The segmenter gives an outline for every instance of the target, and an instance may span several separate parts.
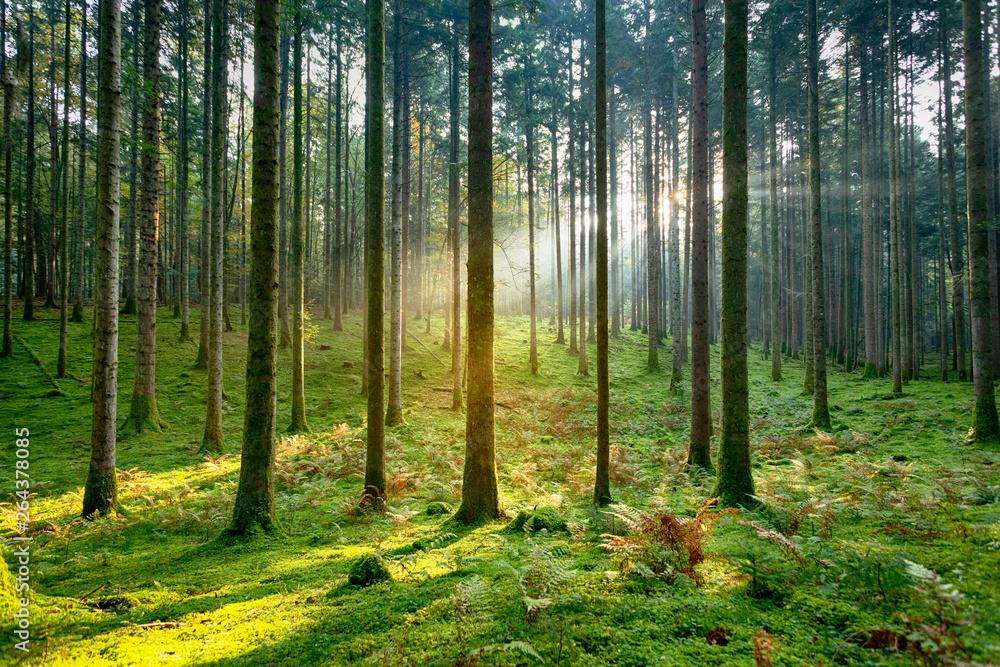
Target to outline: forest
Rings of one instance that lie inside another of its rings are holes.
[[[1000,1],[967,0],[0,0],[2,268],[3,323],[0,384],[0,665],[623,665],[991,667],[1000,664],[1000,435],[995,386],[1000,374]]]

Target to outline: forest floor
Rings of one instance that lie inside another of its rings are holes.
[[[311,320],[306,355],[307,434],[282,438],[277,463],[277,513],[286,534],[234,544],[215,540],[230,519],[238,475],[245,383],[245,327],[225,335],[226,454],[214,459],[200,455],[207,373],[192,367],[198,344],[178,342],[179,322],[161,309],[157,335],[158,404],[165,430],[122,440],[117,453],[122,514],[88,523],[78,518],[89,455],[91,322],[70,325],[69,369],[78,379],[54,380],[59,317],[49,310],[35,323],[14,322],[15,357],[0,360],[0,468],[4,486],[0,531],[15,535],[13,428],[31,429],[31,641],[28,655],[14,649],[13,628],[0,628],[0,660],[13,664],[87,665],[403,665],[533,664],[566,665],[878,665],[1000,663],[1000,454],[965,444],[972,408],[972,384],[923,379],[906,384],[904,397],[889,397],[890,383],[830,369],[833,434],[804,432],[813,399],[802,394],[802,362],[784,359],[785,380],[773,384],[759,349],[751,350],[751,438],[759,510],[736,513],[704,509],[714,480],[684,471],[690,391],[669,392],[669,347],[660,351],[664,371],[648,372],[643,334],[626,331],[611,344],[612,493],[620,505],[601,512],[591,506],[596,410],[594,346],[588,346],[592,376],[582,378],[549,324],[539,327],[540,375],[530,376],[525,318],[498,318],[496,344],[498,465],[504,507],[512,519],[524,510],[535,514],[520,530],[501,523],[466,530],[432,512],[459,500],[464,448],[464,412],[452,412],[449,371],[411,338],[404,359],[404,424],[387,432],[389,491],[385,513],[359,509],[364,459],[365,400],[360,396],[361,320],[348,316],[338,334],[329,321]],[[119,423],[127,412],[133,379],[134,317],[124,317],[121,324]],[[394,579],[363,588],[348,583],[348,572],[360,556],[377,551]],[[290,397],[290,350],[279,352],[279,426],[288,423]],[[435,315],[430,335],[413,319],[408,326],[443,362],[443,321]],[[718,381],[713,379],[713,409],[719,423]],[[936,376],[936,360],[928,358],[923,375]],[[718,378],[718,348],[713,348],[713,377]]]

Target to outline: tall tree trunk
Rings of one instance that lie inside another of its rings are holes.
[[[22,264],[24,273],[23,284],[24,303],[22,320],[27,321],[34,321],[35,275],[35,260],[34,245],[36,228],[34,183],[36,167],[35,146],[35,91],[34,68],[34,10],[32,2],[28,7],[29,38],[28,55],[28,87],[26,136],[26,163],[25,186],[24,258]]]
[[[778,161],[777,136],[778,130],[776,93],[777,85],[777,48],[772,22],[769,27],[768,83],[769,167],[770,260],[771,264],[769,289],[771,304],[771,381],[778,382],[782,380],[782,344],[783,338],[780,334],[782,318],[781,273],[780,269],[782,256],[779,238],[779,218],[780,202],[778,194]]]
[[[899,395],[902,391],[903,371],[903,325],[904,310],[901,302],[903,294],[902,286],[901,245],[901,226],[899,220],[899,195],[898,191],[899,167],[896,114],[896,71],[895,67],[896,43],[894,25],[893,2],[889,0],[889,55],[887,60],[888,68],[889,127],[890,131],[889,144],[890,174],[889,184],[890,206],[890,244],[892,320],[892,392]]]
[[[132,315],[137,313],[136,292],[138,277],[137,236],[138,232],[137,221],[137,198],[139,190],[139,171],[138,142],[132,141],[130,147],[129,180],[129,198],[126,231],[125,277],[123,286],[125,301],[121,314]],[[132,5],[132,24],[130,42],[132,71],[137,74],[139,70],[140,28],[140,8],[143,3],[138,0],[133,0]],[[130,137],[139,137],[139,108],[138,101],[139,91],[134,88],[131,96]]]
[[[281,116],[279,135],[279,183],[280,191],[279,214],[279,287],[278,312],[280,327],[279,345],[282,350],[291,346],[291,335],[288,320],[289,289],[288,284],[288,217],[287,158],[287,115],[289,82],[291,74],[290,65],[291,37],[287,35],[280,36],[281,48],[280,112]]]
[[[817,429],[830,430],[831,422],[827,398],[824,267],[823,247],[821,175],[819,129],[819,91],[818,84],[819,54],[816,0],[807,0],[807,12],[809,132],[809,144],[810,156],[809,165],[812,271],[812,303],[814,379],[814,402],[812,424]]]
[[[710,442],[712,429],[709,357],[708,241],[709,229],[708,182],[707,38],[704,0],[692,0],[693,48],[692,95],[692,209],[691,305],[692,313],[691,366],[691,427],[688,454],[688,467],[713,470],[710,452]]]
[[[307,159],[304,154],[302,131],[303,119],[302,70],[303,53],[302,48],[303,34],[302,8],[295,8],[293,35],[293,151],[292,216],[289,234],[289,258],[292,318],[292,403],[288,432],[304,432],[309,430],[305,414],[304,365],[305,291],[304,258],[304,228],[306,224],[303,208],[303,162]]]
[[[880,235],[876,238],[875,229],[876,219],[873,214],[874,198],[873,186],[871,133],[869,117],[868,70],[868,46],[866,42],[860,49],[860,67],[859,71],[860,87],[861,168],[861,178],[862,190],[861,202],[862,218],[862,277],[864,312],[865,346],[865,366],[862,378],[869,380],[877,379],[879,375],[876,296],[879,286],[876,280],[875,264],[881,257]]]
[[[672,139],[671,178],[669,205],[670,210],[669,233],[670,330],[672,339],[671,372],[670,388],[672,393],[678,389],[682,378],[682,346],[681,323],[682,313],[680,267],[680,238],[678,209],[680,152],[679,147],[679,130],[678,113],[679,107],[678,84],[679,69],[677,47],[672,48],[673,73],[671,77],[671,114],[670,118]]]
[[[717,489],[711,494],[720,499],[720,504],[731,507],[750,506],[755,502],[750,458],[747,323],[748,190],[747,113],[748,4],[746,0],[731,0],[725,4],[723,94],[723,191],[722,242],[722,318],[721,335],[722,353],[721,380],[722,416],[718,463]],[[815,0],[807,0],[811,5],[810,16],[815,20]]]
[[[528,76],[526,96],[527,104],[526,145],[529,242],[529,281],[530,303],[530,327],[529,360],[532,375],[538,375],[538,361],[536,315],[536,277],[535,254],[535,219],[534,156],[534,127],[531,118],[532,111],[531,82]]]
[[[643,116],[644,126],[645,167],[644,174],[645,181],[646,247],[646,280],[648,309],[647,368],[656,370],[659,366],[658,355],[659,301],[658,288],[659,277],[658,272],[659,268],[657,230],[658,221],[656,216],[655,195],[657,189],[653,174],[652,113],[650,95],[648,91],[644,96]],[[646,48],[652,47],[648,43]]]
[[[188,229],[188,190],[189,186],[188,111],[189,102],[188,69],[189,64],[188,51],[188,27],[187,18],[188,4],[187,0],[182,0],[181,4],[179,33],[180,67],[182,79],[180,87],[180,107],[178,111],[178,218],[180,262],[180,290],[181,314],[180,341],[185,342],[190,341],[190,265]]]
[[[503,514],[500,504],[495,456],[494,395],[493,201],[492,100],[493,75],[492,0],[469,0],[469,88],[468,169],[469,173],[468,346],[468,406],[466,424],[466,445],[461,504],[455,518],[467,525],[500,518]]]
[[[577,343],[577,310],[576,275],[576,239],[575,230],[576,208],[576,181],[575,142],[575,119],[573,99],[574,86],[573,79],[573,56],[572,52],[573,40],[569,40],[569,71],[568,114],[568,157],[570,208],[569,225],[569,269],[568,273],[570,300],[569,309],[570,343],[566,353],[573,355],[579,355],[579,349]]]
[[[281,529],[275,516],[276,378],[277,284],[277,224],[280,187],[279,182],[279,44],[280,0],[258,0],[254,6],[254,33],[253,169],[252,174],[250,290],[246,377],[246,397],[239,483],[235,499],[230,534],[241,535],[276,532]]]
[[[994,392],[992,356],[988,238],[990,232],[988,222],[989,175],[986,150],[981,11],[979,0],[962,0],[963,15],[966,125],[966,167],[970,277],[970,301],[972,313],[973,378],[975,399],[970,440],[979,443],[996,442],[1000,435]]]
[[[343,92],[342,49],[342,37],[341,26],[339,21],[336,28],[336,85],[335,152],[335,181],[334,214],[335,234],[332,254],[333,272],[333,331],[343,331],[342,315],[345,310],[343,306],[346,302],[343,294],[347,289],[346,273],[342,275],[342,228],[345,221],[342,216],[341,184],[342,180],[342,134],[343,112],[342,96]],[[342,204],[346,205],[346,195]]]
[[[376,496],[386,492],[385,457],[384,305],[384,200],[385,192],[384,169],[385,37],[385,0],[367,0],[366,126],[367,130],[366,143],[367,158],[365,191],[367,216],[365,259],[367,270],[366,290],[367,294],[367,440],[364,494]]]
[[[137,334],[134,383],[129,415],[122,430],[139,433],[145,430],[159,431],[160,420],[157,408],[155,371],[156,349],[157,261],[159,239],[160,171],[159,151],[161,114],[160,109],[159,57],[160,53],[160,0],[144,0],[143,61],[143,74],[144,88],[149,94],[143,105],[141,175],[141,188],[138,217],[140,244],[140,258],[136,289],[137,305]]]
[[[95,316],[92,384],[92,420],[90,465],[82,505],[82,516],[89,518],[96,513],[105,514],[117,506],[116,445],[116,422],[118,363],[118,315],[120,170],[121,42],[121,16],[119,3],[105,1],[100,3],[100,46],[98,134],[97,195],[97,258],[95,288]]]
[[[552,185],[551,195],[552,201],[553,231],[555,246],[557,289],[557,314],[558,324],[556,344],[565,345],[564,314],[564,303],[561,236],[559,220],[558,143],[558,126],[556,116],[556,108],[554,104],[552,121],[550,126],[551,140],[551,179]]]
[[[461,247],[461,231],[459,221],[459,189],[460,185],[459,144],[459,66],[460,62],[457,25],[453,25],[451,39],[450,125],[448,204],[448,230],[452,254],[451,263],[451,331],[452,335],[451,348],[451,367],[453,379],[452,394],[452,409],[457,410],[463,407],[461,352],[461,275],[460,271]]]
[[[195,368],[208,368],[210,342],[212,289],[211,285],[212,259],[211,245],[212,241],[212,128],[212,17],[214,0],[205,0],[204,13],[204,60],[202,134],[202,160],[201,169],[202,191],[202,208],[200,244],[199,297],[200,301],[199,348]]]
[[[323,252],[323,319],[332,319],[331,307],[332,295],[332,270],[333,220],[331,216],[332,198],[336,193],[339,197],[339,189],[334,193],[332,183],[334,164],[333,156],[335,148],[332,140],[334,119],[333,110],[333,77],[334,67],[329,61],[333,56],[333,40],[331,35],[328,46],[326,105],[326,163],[325,167],[326,181],[324,192]],[[336,158],[339,167],[339,152]]]
[[[227,78],[226,57],[227,49],[228,11],[227,0],[214,0],[212,36],[212,152],[211,169],[212,187],[210,258],[210,303],[209,369],[206,424],[201,447],[206,452],[221,452],[225,446],[222,426],[223,378],[223,353],[224,265],[225,174],[226,136]]]
[[[8,67],[6,49],[0,50],[0,82],[3,86],[4,95],[3,139],[4,161],[4,320],[1,357],[11,356],[13,352],[12,344],[13,258],[13,242],[14,232],[12,216],[12,201],[13,197],[11,117],[13,108],[15,79],[13,71]],[[0,8],[0,43],[6,44],[6,1]],[[18,29],[21,22],[17,18]]]
[[[389,339],[389,385],[386,426],[390,427],[403,423],[401,399],[401,356],[402,348],[401,331],[402,309],[402,180],[403,126],[405,122],[403,87],[402,16],[402,0],[395,0],[393,27],[393,110],[391,184],[392,190],[390,226],[389,231],[390,276],[389,315],[390,320]]]
[[[951,64],[951,54],[950,41],[947,36],[948,24],[947,3],[942,3],[940,11],[940,21],[946,33],[943,54],[944,102],[945,114],[945,140],[948,195],[948,224],[950,231],[950,251],[952,283],[952,307],[955,326],[954,344],[958,380],[962,382],[967,381],[965,317],[965,306],[964,286],[966,279],[964,260],[965,245],[962,239],[962,228],[958,216],[957,187],[955,149],[955,136],[952,99]]]
[[[70,87],[70,39],[72,20],[70,1],[66,0],[65,11],[65,30],[63,63],[64,71],[63,120],[62,137],[62,150],[63,162],[61,168],[62,217],[60,251],[60,320],[59,347],[56,377],[63,378],[67,376],[67,337],[69,298],[69,278],[70,274],[69,259],[70,233],[69,224],[70,184],[69,175],[72,167],[69,152],[69,109]]]
[[[595,129],[597,223],[596,238],[596,315],[597,375],[597,440],[596,475],[593,500],[596,505],[605,505],[611,502],[609,475],[610,441],[609,406],[610,399],[608,355],[609,334],[608,327],[608,247],[607,230],[608,184],[607,56],[606,45],[606,0],[595,0],[595,100],[596,104]]]

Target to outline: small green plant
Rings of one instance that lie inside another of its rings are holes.
[[[513,565],[506,559],[499,559],[497,563],[512,573],[521,595],[520,599],[528,622],[536,621],[541,611],[556,604],[561,590],[576,577],[577,571],[569,568],[561,558],[568,554],[568,550],[562,547],[539,543],[526,536],[524,549],[519,549],[505,543],[504,547],[517,565]]]

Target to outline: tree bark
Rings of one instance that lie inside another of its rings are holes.
[[[500,504],[495,456],[494,397],[493,204],[492,172],[493,168],[492,133],[493,93],[492,0],[469,0],[469,121],[468,162],[469,166],[468,353],[468,405],[466,425],[466,446],[461,503],[455,518],[467,525],[500,518],[503,514]]]
[[[115,467],[118,352],[118,308],[120,184],[121,28],[120,4],[113,2],[101,2],[100,7],[100,57],[98,129],[97,198],[97,255],[95,289],[95,317],[92,383],[92,405],[91,456],[82,507],[82,517],[89,518],[96,514],[106,514],[118,505],[117,479]]]
[[[289,235],[290,257],[289,261],[292,317],[292,403],[288,432],[305,432],[309,430],[305,414],[304,364],[305,310],[304,240],[303,179],[303,163],[306,159],[303,149],[302,127],[303,123],[302,65],[303,53],[302,48],[303,34],[302,8],[295,8],[293,32],[293,152],[292,215]]]
[[[970,301],[972,313],[973,378],[975,399],[970,440],[977,443],[996,443],[1000,435],[994,392],[992,355],[988,240],[989,230],[988,218],[989,176],[986,149],[981,10],[979,0],[962,0],[963,15],[966,125],[966,168],[970,277]]]
[[[729,0],[725,5],[724,30],[723,103],[723,163],[722,272],[721,296],[722,306],[721,340],[722,350],[721,382],[722,416],[718,463],[717,487],[712,495],[720,499],[720,504],[730,507],[751,506],[755,501],[750,459],[747,324],[748,189],[747,116],[748,0]],[[809,14],[815,19],[815,0],[806,0],[812,7]]]
[[[691,340],[691,427],[688,454],[688,467],[713,471],[709,446],[712,431],[709,357],[708,266],[708,238],[709,232],[708,181],[707,38],[704,0],[692,0],[693,50],[692,91],[693,95],[692,128],[692,228],[691,295],[692,331]]]
[[[155,374],[156,346],[157,270],[159,238],[160,168],[159,150],[161,113],[160,108],[160,0],[144,0],[143,61],[144,90],[149,90],[148,98],[144,100],[142,126],[141,187],[137,220],[139,227],[140,253],[136,288],[137,314],[137,334],[134,382],[129,414],[122,431],[138,433],[148,430],[160,431],[160,420],[157,407]]]
[[[596,505],[602,506],[611,502],[609,475],[610,441],[609,406],[610,399],[608,355],[609,355],[608,270],[607,210],[608,206],[608,156],[606,10],[606,0],[595,0],[595,100],[596,104],[595,129],[597,227],[596,232],[596,329],[597,362],[597,441],[596,474],[593,500]]]

